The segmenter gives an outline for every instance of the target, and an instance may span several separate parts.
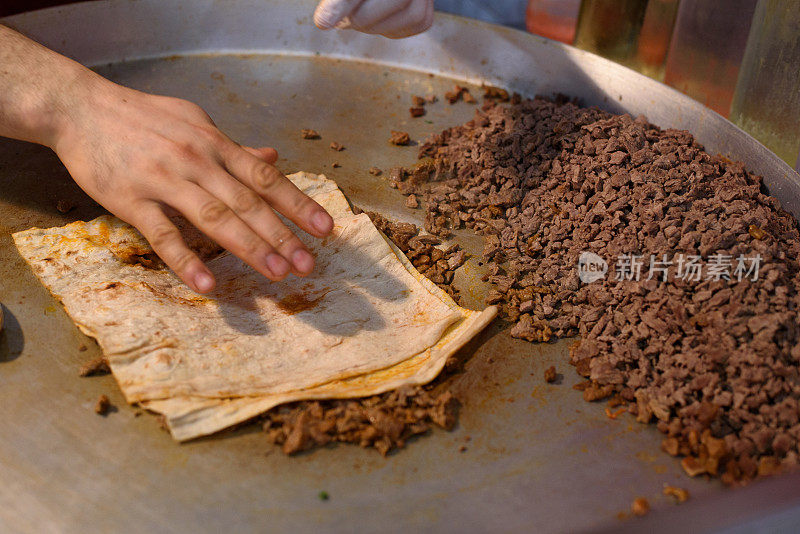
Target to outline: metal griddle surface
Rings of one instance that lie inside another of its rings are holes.
[[[568,341],[535,345],[510,338],[498,324],[466,348],[471,357],[455,386],[464,400],[457,429],[412,440],[405,449],[384,459],[372,450],[340,445],[286,458],[254,424],[179,446],[159,428],[155,418],[126,405],[113,377],[77,378],[79,365],[100,354],[96,343],[82,335],[22,261],[12,244],[9,233],[34,226],[47,227],[97,216],[104,211],[77,188],[49,149],[0,139],[0,300],[6,306],[6,328],[0,339],[0,520],[12,530],[175,532],[275,530],[316,531],[392,531],[426,529],[441,531],[514,531],[524,527],[544,531],[573,531],[614,523],[636,496],[646,496],[655,508],[672,506],[660,493],[664,482],[688,488],[696,498],[722,491],[719,483],[687,479],[676,461],[659,451],[660,433],[625,416],[613,421],[606,417],[603,404],[586,404],[571,386],[580,380],[567,363]],[[475,70],[435,63],[421,50],[413,61],[431,62],[428,74],[409,59],[411,70],[395,66],[398,58],[368,59],[393,42],[319,32],[308,26],[313,2],[193,2],[141,2],[85,4],[11,19],[12,24],[92,64],[110,79],[139,89],[186,98],[204,106],[222,130],[243,144],[276,146],[283,171],[307,170],[332,177],[354,203],[398,219],[421,223],[421,212],[403,208],[403,197],[366,169],[413,164],[417,149],[389,146],[389,129],[408,130],[415,141],[472,117],[475,105],[437,102],[423,119],[409,119],[410,95],[442,94],[457,82],[472,81],[483,67],[489,80],[502,73],[475,53]],[[529,36],[446,17],[430,38],[444,44],[478,31],[533,47],[555,46]],[[472,259],[456,279],[470,306],[479,307],[485,290],[479,265]],[[246,21],[252,12],[275,14],[261,23],[288,32],[265,45],[249,26],[235,33],[224,21]],[[102,418],[91,410],[99,394],[107,394],[118,410]],[[456,239],[474,254],[481,250],[481,238],[464,231]],[[560,384],[544,384],[543,370],[553,364],[564,377]],[[322,133],[322,141],[301,140],[299,129],[312,127]],[[55,203],[65,198],[78,206],[66,216],[57,212]],[[558,83],[551,72],[548,83],[526,86],[529,94]],[[326,56],[326,50],[344,56],[347,49],[360,59]],[[348,147],[341,153],[328,148],[331,140]],[[90,44],[81,33],[99,27]],[[126,28],[119,37],[112,30],[115,20]],[[182,28],[183,36],[169,35],[165,28]],[[295,54],[270,53],[273,44]],[[243,54],[249,31],[254,49]],[[317,498],[321,489],[329,493],[329,502]],[[493,53],[503,65],[503,48]]]

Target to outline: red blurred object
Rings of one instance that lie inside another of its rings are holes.
[[[529,32],[568,44],[574,43],[581,0],[530,0],[526,12],[526,26]]]

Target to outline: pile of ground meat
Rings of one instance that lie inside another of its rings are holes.
[[[407,387],[366,398],[340,400],[302,401],[274,408],[262,416],[263,426],[270,441],[280,445],[285,453],[291,454],[336,442],[354,443],[364,447],[373,447],[385,456],[393,448],[402,448],[409,437],[428,432],[434,425],[449,430],[456,422],[458,402],[448,389],[449,379],[458,362],[453,359],[446,364],[445,372],[433,382],[423,387]],[[392,222],[377,213],[367,212],[372,221],[408,258],[419,271],[454,298],[458,297],[456,289],[451,286],[455,270],[465,261],[465,253],[457,244],[442,249],[440,238],[420,233],[420,229],[413,224]]]
[[[456,422],[458,403],[449,390],[433,392],[421,387],[404,387],[384,394],[366,398],[341,400],[305,401],[279,407],[267,412],[263,417],[263,427],[270,441],[281,445],[284,453],[291,454],[336,442],[354,443],[366,448],[373,447],[385,456],[393,448],[402,448],[409,437],[428,432],[434,424],[449,430]]]
[[[800,304],[800,235],[797,221],[766,193],[760,177],[749,174],[742,165],[708,153],[685,131],[659,129],[645,120],[580,106],[566,98],[523,100],[516,95],[507,106],[488,98],[473,120],[432,137],[420,149],[421,162],[414,168],[390,173],[391,185],[424,205],[427,231],[443,236],[465,226],[485,235],[484,259],[493,288],[486,302],[499,304],[513,336],[536,342],[580,334],[571,354],[571,361],[590,382],[582,385],[587,401],[613,397],[642,422],[655,421],[666,436],[662,448],[671,454],[684,456],[683,465],[689,475],[706,473],[732,484],[797,464],[800,433],[799,325],[797,311]],[[607,262],[609,272],[597,282],[583,283],[576,267],[583,252],[592,252]],[[703,267],[697,280],[691,259]],[[641,272],[635,278],[638,256]]]

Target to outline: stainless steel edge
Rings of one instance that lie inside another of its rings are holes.
[[[191,53],[289,53],[365,60],[474,81],[500,84],[527,95],[564,93],[616,113],[642,114],[661,127],[689,130],[708,150],[745,163],[752,172],[763,176],[772,193],[793,213],[800,214],[800,176],[791,167],[729,121],[676,90],[591,53],[512,29],[439,13],[433,29],[417,37],[394,41],[353,32],[321,32],[312,24],[313,2],[288,2],[261,0],[228,0],[223,8],[218,1],[204,0],[189,3],[171,0],[119,0],[99,3],[91,2],[10,17],[5,23],[86,64],[93,65],[147,57]]]

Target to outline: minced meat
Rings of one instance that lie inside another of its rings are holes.
[[[483,106],[471,121],[433,136],[419,148],[422,164],[397,176],[414,176],[394,183],[399,190],[425,206],[427,231],[444,237],[460,227],[472,228],[485,236],[484,262],[489,265],[488,281],[493,285],[486,302],[498,304],[504,317],[513,324],[510,335],[535,342],[580,335],[569,359],[591,383],[583,389],[586,400],[598,400],[616,394],[629,403],[628,410],[642,422],[656,421],[671,453],[682,455],[687,473],[720,476],[729,484],[797,465],[800,434],[800,267],[800,236],[797,221],[766,193],[761,177],[749,173],[742,164],[708,154],[687,131],[657,128],[646,120],[583,107],[565,97],[525,99],[489,89]],[[594,253],[607,263],[607,273],[592,283],[581,282],[577,266],[582,253]]]

